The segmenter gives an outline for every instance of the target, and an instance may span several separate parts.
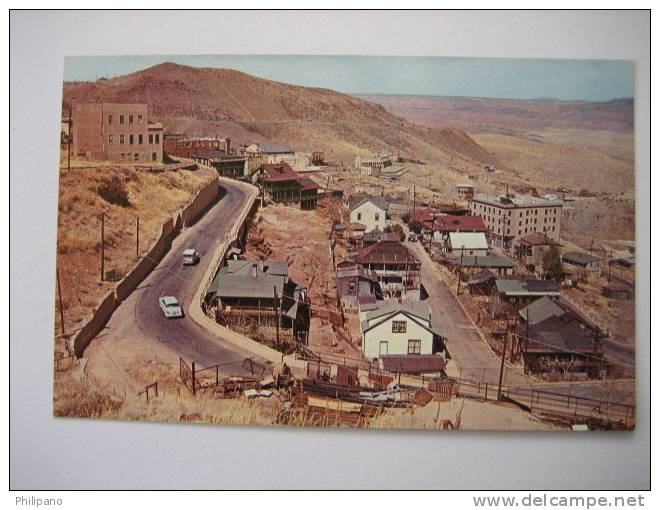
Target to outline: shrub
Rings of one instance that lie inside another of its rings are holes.
[[[130,204],[128,196],[128,190],[126,186],[120,178],[116,176],[114,176],[109,179],[106,179],[98,188],[98,194],[109,203],[123,207],[128,207]]]

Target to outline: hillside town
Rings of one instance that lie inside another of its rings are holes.
[[[134,331],[119,320],[133,321],[130,311],[122,311],[133,299],[141,335],[163,344],[162,359],[171,359],[168,378],[191,398],[244,399],[272,410],[272,423],[359,426],[379,426],[385,415],[418,428],[497,428],[494,416],[509,412],[522,428],[633,429],[635,421],[634,400],[621,398],[635,374],[634,331],[616,326],[618,316],[634,322],[634,248],[583,247],[564,234],[564,222],[582,191],[563,187],[523,187],[495,162],[472,164],[464,171],[456,163],[450,177],[436,183],[425,158],[412,152],[373,148],[344,161],[330,159],[322,138],[313,146],[297,146],[285,139],[265,142],[247,138],[237,139],[215,132],[174,132],[144,104],[75,102],[63,110],[61,142],[63,174],[101,163],[148,175],[207,173],[211,180],[166,224],[154,246],[164,246],[146,270],[143,244],[136,267],[110,274],[101,265],[101,280],[110,293],[81,330],[66,329],[62,299],[57,303],[59,327],[56,354],[58,364],[88,356],[93,372],[97,335],[111,321],[105,350],[117,349],[117,356],[140,359],[139,348],[120,355],[124,340],[111,343],[112,335]],[[147,402],[158,402],[158,381],[140,377]],[[457,404],[479,407],[471,419],[463,418]]]

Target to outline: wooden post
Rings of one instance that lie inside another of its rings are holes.
[[[139,257],[139,244],[140,224],[140,219],[138,215],[136,222],[136,259],[140,258]]]
[[[196,374],[195,363],[193,360],[191,363],[192,384],[192,392],[193,396],[196,395]]]
[[[276,344],[279,349],[280,346],[280,311],[276,286],[274,286],[274,305],[276,316]]]
[[[56,267],[56,272],[57,286],[59,305],[60,316],[61,324],[61,332],[64,336],[65,331],[63,303],[61,289],[59,273],[59,269],[60,268]]]
[[[104,281],[104,213],[101,213],[101,281]]]
[[[498,402],[501,398],[501,394],[503,375],[504,364],[507,344],[508,334],[508,330],[504,336],[504,342],[502,350],[501,362],[500,367],[497,397]]]
[[[70,173],[71,149],[72,129],[72,108],[70,103],[69,105],[69,112],[68,125],[67,148],[67,173]]]

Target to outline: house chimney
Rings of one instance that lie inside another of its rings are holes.
[[[258,263],[258,268],[260,272],[264,272],[264,262],[263,260],[259,260]]]
[[[228,156],[231,152],[231,139],[229,138],[225,138],[225,151]]]

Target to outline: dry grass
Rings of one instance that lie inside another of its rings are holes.
[[[154,174],[135,170],[129,167],[101,166],[93,169],[72,168],[70,172],[61,174],[59,192],[58,236],[57,263],[59,269],[65,312],[65,322],[69,331],[79,328],[114,284],[100,281],[100,243],[101,213],[105,213],[105,271],[115,270],[120,278],[136,263],[136,221],[140,217],[140,253],[147,251],[159,236],[163,222],[192,198],[195,192],[215,176],[209,170],[169,172]],[[130,205],[126,207],[110,204],[98,194],[98,186],[112,176],[120,178],[127,186]],[[56,326],[59,334],[60,318],[56,313]]]

